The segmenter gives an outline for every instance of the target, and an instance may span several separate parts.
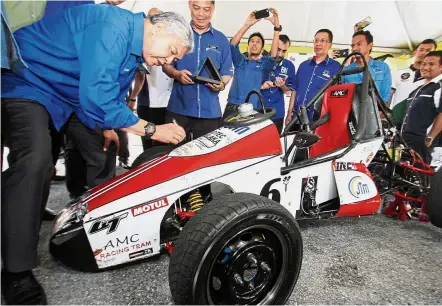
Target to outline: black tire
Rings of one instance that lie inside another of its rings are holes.
[[[131,166],[131,168],[134,168],[139,166],[148,161],[161,156],[165,154],[170,153],[175,147],[176,146],[168,145],[163,145],[165,146],[160,146],[154,147],[145,151],[138,156],[134,161]]]
[[[427,213],[431,223],[437,227],[442,228],[442,166],[432,178],[431,183],[429,196],[427,204]]]
[[[302,261],[302,239],[298,225],[291,213],[279,204],[269,199],[253,194],[237,193],[222,196],[205,205],[183,228],[171,256],[169,266],[169,285],[174,301],[179,304],[284,304],[290,296],[298,279]],[[249,286],[251,282],[255,285],[252,290]],[[235,274],[241,278],[235,280]],[[249,258],[251,253],[253,258]]]

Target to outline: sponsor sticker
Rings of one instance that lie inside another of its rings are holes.
[[[89,234],[94,234],[101,231],[106,230],[107,230],[106,234],[108,234],[112,233],[116,231],[121,220],[127,217],[129,212],[125,212],[125,213],[107,218],[101,219],[93,223],[90,229],[89,230]]]
[[[362,196],[370,193],[370,188],[369,190],[368,184],[364,183],[364,182],[361,176],[356,176],[351,179],[349,183],[348,188],[352,196],[356,198],[358,198]]]
[[[153,249],[152,248],[148,248],[136,252],[130,253],[129,254],[129,258],[132,259],[147,255],[153,253]]]
[[[402,73],[401,76],[400,75],[402,81],[404,81],[410,78],[411,74],[410,76],[410,73]]]
[[[336,171],[356,170],[356,168],[353,164],[352,162],[335,162],[334,169]]]
[[[348,90],[346,89],[342,89],[344,90],[333,90],[331,93],[331,97],[335,98],[339,98],[346,97],[348,94]]]
[[[167,198],[162,198],[146,203],[142,204],[131,209],[132,214],[134,217],[138,216],[142,214],[148,213],[150,212],[169,205]]]

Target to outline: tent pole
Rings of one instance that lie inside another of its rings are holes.
[[[399,1],[395,1],[394,0],[397,11],[398,14],[401,22],[402,28],[404,32],[407,42],[409,48],[412,53],[414,50],[414,49],[413,45],[411,41],[407,30],[403,19],[399,9],[398,2]]]

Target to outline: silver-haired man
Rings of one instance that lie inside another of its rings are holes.
[[[161,142],[177,144],[185,138],[185,131],[175,124],[155,125],[140,119],[125,105],[124,99],[140,63],[145,62],[149,65],[162,65],[171,63],[193,49],[193,34],[189,24],[182,16],[170,12],[148,17],[112,6],[83,5],[57,13],[16,31],[14,35],[28,69],[2,74],[2,135],[10,148],[9,169],[2,173],[1,223],[2,239],[2,293],[7,304],[47,304],[44,290],[32,274],[32,270],[37,266],[37,247],[41,218],[49,193],[49,186],[53,170],[49,127],[53,125],[57,130],[63,129],[70,116],[74,113],[87,128],[107,130],[109,139],[117,137],[113,129],[120,129]]]

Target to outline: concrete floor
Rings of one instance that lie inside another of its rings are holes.
[[[402,222],[378,215],[359,218],[346,218],[331,220],[310,221],[300,223],[304,244],[304,256],[302,268],[298,282],[288,304],[442,304],[442,230],[431,225],[413,221]],[[142,261],[135,264],[100,273],[85,273],[74,271],[56,262],[49,253],[48,244],[51,226],[51,222],[45,222],[42,227],[39,248],[39,266],[34,272],[44,286],[50,304],[173,304],[168,286],[168,257],[164,255],[158,258]],[[53,182],[48,207],[59,211],[68,201],[68,196],[63,182]],[[131,137],[131,147],[132,159],[137,156],[141,149],[137,138]],[[60,162],[59,168],[62,175],[64,166]]]

